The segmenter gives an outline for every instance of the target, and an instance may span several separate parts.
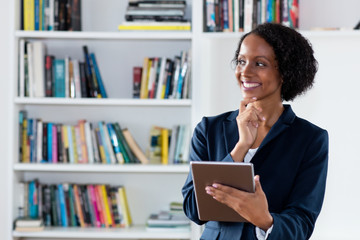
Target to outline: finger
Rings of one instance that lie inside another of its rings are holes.
[[[255,102],[258,99],[255,97],[251,98],[245,98],[241,101],[239,111],[240,109],[239,113],[244,111],[246,110],[246,106],[251,103]]]
[[[257,175],[254,177],[255,185],[255,190],[256,192],[260,191],[261,192],[263,191],[261,185],[260,181],[260,177],[261,176]]]
[[[254,119],[253,120],[263,121],[265,120],[265,116],[262,113],[262,109],[258,107],[256,107],[252,105],[248,106],[247,105],[246,109],[254,113],[256,115],[253,115]]]

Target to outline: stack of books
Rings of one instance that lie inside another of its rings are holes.
[[[40,231],[44,230],[44,225],[42,219],[38,218],[34,218],[25,217],[21,218],[18,218],[15,222],[15,231],[22,232],[29,232]]]
[[[165,228],[178,229],[184,229],[182,230],[188,229],[190,225],[190,221],[183,213],[179,214],[170,213],[169,211],[160,211],[159,213],[150,215],[147,221],[147,229],[149,230]]]
[[[125,16],[125,21],[117,27],[120,30],[156,30],[179,31],[191,31],[191,25],[189,21],[185,19],[186,5],[186,1],[178,0],[170,0],[165,1],[161,0],[129,0]]]

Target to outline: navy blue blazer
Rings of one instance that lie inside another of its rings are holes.
[[[254,165],[255,174],[259,175],[261,184],[267,198],[270,212],[274,219],[272,231],[268,239],[283,240],[309,239],[313,231],[315,222],[320,212],[324,196],[326,182],[328,159],[328,134],[326,130],[322,129],[307,121],[296,116],[289,105],[284,105],[285,110],[264,139],[251,161]],[[232,111],[213,117],[204,117],[200,123],[195,128],[191,143],[190,161],[224,161],[233,162],[230,153],[239,139],[236,117],[239,111]],[[243,239],[257,239],[255,233],[255,226],[249,223],[220,222],[208,221],[205,226],[201,239],[224,239],[228,240]],[[183,206],[185,214],[193,221],[198,224],[205,224],[198,217],[192,177],[190,173],[183,187],[182,192],[184,199]]]

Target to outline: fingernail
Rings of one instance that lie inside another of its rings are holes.
[[[218,185],[216,184],[211,185],[215,188],[218,188]]]
[[[254,97],[252,99],[256,100],[258,98]]]

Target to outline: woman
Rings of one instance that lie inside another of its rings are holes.
[[[326,131],[303,119],[296,116],[289,105],[285,105],[281,102],[292,100],[312,87],[317,69],[317,62],[313,55],[313,50],[307,40],[294,30],[278,24],[267,23],[261,25],[241,38],[233,60],[236,64],[235,75],[241,89],[243,97],[238,110],[211,117],[204,117],[194,130],[191,147],[190,160],[196,161],[253,162],[255,175],[255,193],[249,193],[216,183],[203,189],[216,200],[232,208],[249,222],[243,223],[230,222],[200,221],[198,216],[192,178],[190,173],[182,190],[184,201],[183,205],[186,215],[197,224],[206,224],[201,239],[271,239],[282,240],[309,239],[313,231],[316,219],[320,212],[324,196],[327,172],[328,150],[328,135]]]

